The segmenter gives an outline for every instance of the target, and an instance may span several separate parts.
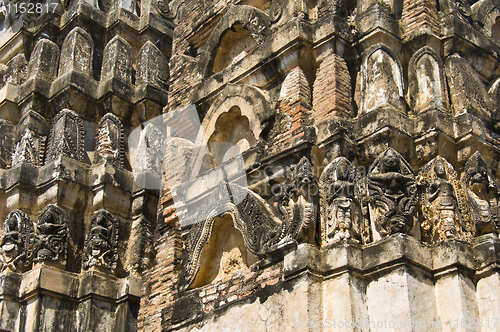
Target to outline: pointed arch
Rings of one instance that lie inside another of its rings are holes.
[[[269,28],[271,24],[271,19],[266,13],[254,7],[245,5],[229,5],[227,10],[223,17],[214,30],[208,40],[200,57],[199,68],[203,77],[209,76],[213,67],[213,62],[216,56],[216,49],[221,43],[222,39],[228,30],[234,29],[234,26],[239,25],[250,34],[257,44],[261,42],[263,37],[269,33]],[[235,31],[242,33],[246,34],[246,32],[240,31]]]

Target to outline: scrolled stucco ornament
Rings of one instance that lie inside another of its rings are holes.
[[[67,224],[68,220],[66,215],[60,208],[52,204],[44,208],[36,224],[35,237],[33,249],[33,258],[34,262],[55,262],[64,265],[66,264],[67,249],[68,243],[68,234],[69,232]]]
[[[93,267],[103,267],[113,272],[117,266],[118,256],[117,252],[118,236],[118,221],[107,211],[103,209],[97,211],[92,218],[90,228],[85,243],[83,269],[89,269]]]
[[[34,232],[33,231],[33,223],[27,214],[19,210],[14,210],[8,214],[3,225],[3,233],[0,245],[0,270],[2,271],[23,272],[29,269],[32,263],[32,245]]]

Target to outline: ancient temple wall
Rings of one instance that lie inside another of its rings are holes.
[[[493,0],[470,2],[459,0],[367,0],[107,1],[81,0],[58,4],[52,14],[40,15],[0,14],[0,225],[0,329],[15,331],[180,331],[332,330],[330,325],[357,331],[389,330],[420,331],[494,331],[500,297],[498,266],[499,235],[500,77],[498,34],[498,6]]]
[[[241,151],[248,185],[248,196],[238,203],[230,198],[196,198],[205,205],[197,212],[198,222],[191,225],[182,221],[189,212],[189,204],[179,208],[176,185],[164,187],[160,209],[167,224],[160,234],[157,249],[170,259],[158,261],[148,273],[167,276],[169,287],[157,280],[148,283],[142,305],[155,307],[142,311],[143,330],[188,331],[227,329],[242,330],[331,330],[332,320],[362,324],[346,330],[371,331],[382,325],[387,330],[422,331],[489,330],[477,323],[495,311],[498,274],[494,267],[498,241],[498,144],[496,122],[499,63],[495,53],[499,47],[481,26],[493,6],[479,1],[472,8],[465,2],[441,1],[269,1],[242,1],[230,4],[223,2],[189,2],[190,11],[203,9],[204,17],[186,14],[177,27],[171,69],[173,75],[169,111],[193,103],[200,115],[200,125],[211,133],[224,133],[233,128],[223,119],[238,108],[250,125],[238,138],[253,133],[254,142]],[[240,232],[247,250],[257,257],[258,261],[204,283],[193,282],[215,267],[201,257],[218,243],[223,257],[233,257],[217,230],[218,217],[228,221],[231,215],[234,229]],[[207,147],[204,151],[214,170],[224,165],[213,161],[218,152]],[[245,190],[223,180],[233,196]],[[253,116],[247,111],[249,102],[255,106]],[[155,313],[153,322],[144,313]],[[195,180],[185,186],[195,188]]]
[[[42,4],[44,12],[23,12],[19,5],[6,9],[3,3],[0,27],[1,52],[0,115],[1,120],[0,149],[0,216],[2,226],[1,245],[0,330],[12,331],[135,331],[142,292],[141,273],[151,265],[153,234],[157,218],[158,189],[139,185],[135,179],[145,175],[133,171],[143,160],[135,164],[137,150],[129,151],[129,146],[137,146],[138,142],[128,140],[132,132],[142,123],[162,114],[161,109],[167,104],[168,58],[171,52],[173,24],[178,6],[160,8],[151,1],[84,1],[56,2]],[[155,163],[146,150],[143,169]]]
[[[215,284],[216,293],[213,285],[191,291],[179,298],[185,308],[190,308],[191,314],[186,321],[176,321],[175,309],[169,325],[164,326],[165,330],[188,331],[192,329],[199,331],[214,331],[222,328],[227,329],[265,331],[271,327],[284,330],[327,331],[334,329],[343,329],[355,331],[368,331],[380,328],[390,331],[426,331],[433,330],[444,331],[463,330],[488,331],[497,329],[493,317],[487,323],[488,314],[481,307],[481,285],[491,280],[497,280],[498,272],[493,273],[490,277],[477,279],[461,270],[473,265],[484,263],[475,260],[474,251],[484,244],[499,241],[488,236],[478,240],[477,245],[472,248],[459,244],[449,248],[423,246],[414,239],[404,236],[390,238],[366,248],[350,245],[338,245],[319,251],[306,245],[300,245],[294,252],[284,255],[285,264],[277,282],[262,282],[269,272],[263,272],[253,283],[257,291],[246,299],[234,302],[235,296],[224,287],[226,280]],[[449,260],[440,255],[440,250],[446,250],[450,256],[458,256],[468,251],[461,259]],[[245,295],[246,280],[239,292],[240,297]],[[496,318],[496,308],[487,312]],[[202,311],[208,312],[203,319],[198,318]],[[492,286],[488,293],[493,294],[497,286]]]

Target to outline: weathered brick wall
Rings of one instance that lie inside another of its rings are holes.
[[[171,329],[195,321],[200,317],[212,313],[230,306],[235,302],[250,299],[254,296],[259,296],[269,290],[273,293],[276,289],[280,288],[284,280],[283,267],[283,263],[281,262],[256,271],[238,271],[219,279],[208,285],[196,289],[178,293],[175,290],[169,294],[169,298],[168,305],[163,307],[163,329]]]
[[[412,36],[419,30],[428,30],[429,33],[439,34],[439,25],[436,0],[405,0],[403,4],[403,13],[401,21],[402,30],[406,36]]]
[[[171,83],[169,91],[169,104],[166,110],[173,110],[178,107],[189,105],[192,89],[199,83],[202,78],[198,76],[197,69],[198,64],[197,59],[198,54],[220,19],[220,14],[228,2],[227,0],[221,0],[219,1],[190,1],[184,3],[184,16],[180,18],[180,22],[174,31],[173,48],[172,56],[170,65]]]
[[[337,54],[332,54],[324,57],[316,73],[316,78],[313,89],[313,101],[314,117],[317,123],[327,119],[335,117],[354,117],[352,102],[351,81],[349,72],[345,60]]]
[[[144,283],[138,320],[138,331],[161,331],[162,315],[162,309],[169,306],[172,292],[174,291],[179,261],[181,256],[182,242],[178,231],[168,226],[163,226],[158,229],[158,237],[155,242],[156,256],[156,261],[154,267],[143,274]]]
[[[302,68],[296,67],[290,71],[282,84],[280,96],[280,111],[287,115],[287,119],[288,123],[283,132],[275,137],[270,147],[270,151],[278,150],[283,147],[289,146],[293,142],[304,138],[306,134],[305,129],[313,123],[311,108],[311,90],[309,82]]]
[[[283,279],[281,266],[273,266],[261,271],[256,272],[248,271],[246,272],[242,271],[236,272],[221,279],[207,286],[200,289],[198,295],[203,305],[203,311],[206,313],[224,306],[232,302],[244,299],[269,286],[275,285]]]

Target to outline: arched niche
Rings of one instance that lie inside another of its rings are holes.
[[[492,27],[491,32],[491,37],[492,39],[496,44],[500,46],[500,14],[499,12],[499,16],[496,18],[495,23]]]
[[[227,112],[236,105],[240,109],[241,115],[246,117],[249,121],[249,128],[255,138],[259,139],[263,131],[266,127],[266,123],[273,117],[274,111],[269,103],[268,99],[260,89],[248,85],[240,84],[228,84],[210,108],[202,123],[202,128],[207,142],[216,130],[216,121],[222,114]]]
[[[223,157],[217,160],[222,161],[228,149],[236,145],[245,150],[255,146],[261,138],[261,136],[270,125],[274,116],[274,110],[269,103],[268,99],[260,89],[248,85],[240,84],[228,84],[217,98],[208,111],[201,124],[201,129],[198,133],[195,144],[197,148],[192,160],[190,172],[190,177],[195,177],[199,174],[215,166],[209,159],[212,158],[208,155],[207,144],[217,142],[227,144],[221,144],[222,147],[226,146],[226,151],[219,151],[217,155]],[[237,121],[237,125],[231,122],[233,119]],[[229,158],[229,154],[225,157]]]
[[[409,84],[407,97],[412,111],[416,114],[423,112],[430,109],[446,109],[448,105],[448,99],[445,75],[443,62],[434,50],[428,46],[424,46],[415,53],[410,60],[408,70]]]
[[[497,45],[500,45],[500,3],[496,0],[483,0],[477,2],[471,7],[473,19],[483,25],[484,31],[489,36],[494,40]]]
[[[402,102],[403,92],[403,86],[401,66],[392,52],[385,45],[377,45],[368,51],[363,61],[362,66],[361,99],[361,113],[367,113],[380,108],[388,107],[403,111],[404,107]]]
[[[250,31],[243,28],[242,24],[238,23],[225,31],[217,48],[215,49],[211,67],[209,74],[214,74],[223,70],[227,67],[239,61],[255,48],[257,44]]]
[[[199,268],[190,288],[197,288],[211,283],[216,280],[233,273],[237,271],[245,270],[258,260],[256,256],[252,255],[246,248],[242,234],[234,227],[233,218],[229,213],[224,216],[214,220],[210,237],[204,247],[201,255]]]
[[[257,141],[250,128],[249,118],[242,114],[240,107],[235,105],[226,112],[221,114],[217,119],[213,132],[208,141],[211,154],[214,165],[217,165],[232,158],[242,152],[248,150],[251,146],[255,146]]]
[[[200,58],[199,67],[201,74],[206,77],[225,68],[220,67],[237,61],[236,57],[243,56],[242,52],[246,52],[257,46],[268,33],[271,22],[270,17],[264,12],[252,6],[242,5],[229,5],[226,12],[208,39]],[[227,63],[230,59],[232,61]]]

